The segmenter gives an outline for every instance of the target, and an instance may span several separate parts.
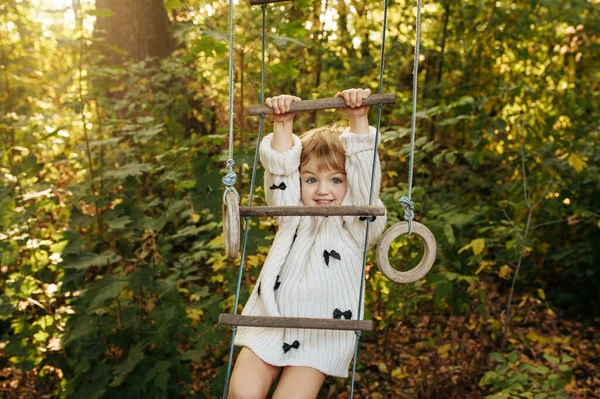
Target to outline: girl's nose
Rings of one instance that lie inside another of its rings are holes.
[[[319,183],[317,189],[318,194],[326,194],[330,191],[328,191],[327,182],[322,181],[320,182]]]

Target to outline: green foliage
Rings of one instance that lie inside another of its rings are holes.
[[[575,360],[564,354],[560,359],[545,352],[543,356],[545,363],[540,365],[523,360],[524,356],[517,351],[513,351],[507,354],[492,352],[489,356],[498,364],[493,372],[488,370],[479,382],[480,386],[488,386],[493,393],[484,397],[488,399],[518,398],[541,399],[568,399],[563,390],[565,384],[570,382],[572,378],[572,369],[570,364]]]
[[[227,1],[165,1],[178,47],[170,58],[107,66],[87,23],[82,30],[64,14],[12,1],[0,7],[2,51],[0,89],[0,312],[0,361],[46,380],[50,397],[219,397],[222,389],[229,333],[215,325],[219,313],[232,311],[238,263],[223,257],[220,214],[228,129]],[[446,313],[480,315],[480,324],[472,328],[496,339],[504,335],[502,314],[488,314],[487,301],[506,298],[515,277],[514,304],[539,296],[540,307],[575,312],[585,320],[598,315],[600,272],[596,260],[600,256],[598,119],[598,8],[585,1],[443,1],[428,3],[423,15],[414,188],[417,219],[430,227],[438,242],[437,263],[424,281],[402,286],[392,285],[369,263],[365,317],[377,319],[382,329],[413,318],[432,307]],[[340,89],[353,86],[377,87],[382,4],[372,1],[328,2],[336,31],[312,1],[304,0],[269,6],[266,94],[295,93],[306,99],[331,97]],[[396,92],[397,104],[383,107],[381,158],[384,170],[382,196],[390,224],[403,220],[398,198],[406,194],[411,117],[414,4],[390,1],[383,92]],[[259,120],[245,117],[241,110],[260,101],[260,10],[238,1],[235,18],[235,87],[234,146],[241,202],[247,202]],[[492,397],[526,397],[527,387],[539,390],[533,398],[561,397],[564,383],[571,379],[568,359],[527,360],[521,354],[492,354],[498,365],[479,380]],[[276,228],[272,220],[250,221],[248,251],[240,303],[244,303],[257,277]],[[394,242],[389,261],[401,270],[414,266],[422,255],[422,243],[405,237]],[[341,119],[342,113],[323,112],[297,116],[298,131]],[[260,168],[253,203],[263,205]],[[85,15],[109,18],[113,11],[84,9]],[[520,323],[524,309],[518,307],[512,323]]]

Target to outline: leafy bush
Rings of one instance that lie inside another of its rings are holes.
[[[565,354],[560,358],[544,353],[543,357],[546,362],[545,364],[538,364],[523,360],[524,356],[515,350],[507,354],[496,352],[491,353],[490,357],[498,364],[493,372],[488,370],[478,384],[485,386],[494,393],[484,397],[487,399],[502,399],[517,398],[540,399],[568,399],[568,396],[564,395],[563,390],[565,383],[569,383],[572,378],[572,369],[570,365],[574,359]]]

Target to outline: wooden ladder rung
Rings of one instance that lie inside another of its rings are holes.
[[[387,213],[384,206],[370,206],[366,205],[362,206],[353,205],[335,206],[253,206],[239,206],[240,217],[282,216],[383,216]]]
[[[290,112],[300,112],[327,109],[331,109],[348,108],[343,98],[338,97],[336,98],[331,98],[312,100],[305,100],[292,103]],[[370,105],[395,103],[395,93],[390,93],[388,94],[375,94],[363,99],[363,105]],[[252,105],[248,107],[248,113],[250,116],[254,116],[262,114],[272,114],[274,113],[272,108],[262,104]]]
[[[316,318],[284,317],[250,316],[226,314],[220,314],[218,320],[220,325],[255,327],[280,328],[322,329],[327,330],[369,331],[373,331],[373,322],[369,320],[324,319]]]
[[[291,0],[250,0],[250,5],[259,5],[273,3],[284,2],[289,1],[293,1]]]

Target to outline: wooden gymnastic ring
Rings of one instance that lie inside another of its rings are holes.
[[[400,222],[390,227],[383,235],[378,245],[376,254],[378,267],[383,274],[390,280],[402,284],[414,282],[422,278],[431,269],[436,257],[437,244],[434,236],[426,226],[420,223],[412,221],[412,233],[417,235],[423,240],[424,246],[424,255],[420,262],[416,267],[409,271],[401,272],[391,267],[388,256],[389,250],[392,242],[401,235],[408,233],[408,222]]]
[[[225,254],[229,259],[236,259],[238,255],[240,246],[240,227],[239,204],[239,199],[235,192],[231,191],[227,191],[223,204],[223,230]]]

